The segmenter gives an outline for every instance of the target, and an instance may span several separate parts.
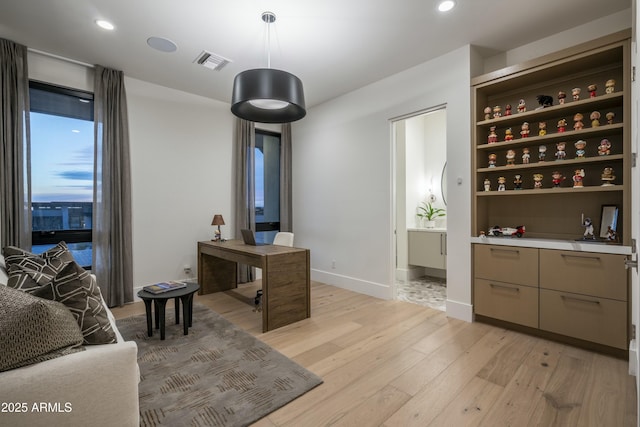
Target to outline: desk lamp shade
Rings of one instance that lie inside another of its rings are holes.
[[[225,225],[225,223],[222,215],[220,214],[215,214],[212,221],[211,225],[215,225],[219,226],[221,225]]]
[[[270,59],[270,25],[277,19],[272,12],[264,12],[261,19],[267,24],[267,44],[268,48],[267,59],[267,68],[252,69],[244,71],[236,75],[233,86],[231,111],[236,116],[249,121],[264,123],[289,123],[303,118],[306,114],[306,110],[302,83],[299,78],[288,72],[271,68]]]

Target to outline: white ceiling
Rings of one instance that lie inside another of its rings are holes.
[[[602,17],[631,8],[631,0],[457,0],[458,6],[444,15],[436,10],[437,0],[113,0],[0,0],[0,36],[39,50],[89,64],[99,64],[124,71],[127,76],[226,102],[230,102],[233,80],[236,74],[246,69],[266,67],[266,26],[261,19],[262,11],[273,11],[278,18],[271,28],[271,67],[285,70],[297,75],[304,83],[307,106],[315,105],[468,44],[473,44],[495,53],[505,51]],[[212,71],[192,62],[205,49],[234,61],[220,71]],[[168,38],[177,44],[178,50],[172,54],[152,50],[145,42],[151,36]],[[107,32],[94,25],[95,19],[107,19],[116,25],[115,31]]]

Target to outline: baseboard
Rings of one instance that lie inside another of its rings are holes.
[[[311,269],[311,276],[312,280],[371,296],[382,299],[388,300],[393,299],[392,291],[392,287],[388,285],[367,281],[351,277],[319,270]]]
[[[447,316],[458,319],[468,322],[473,322],[473,307],[471,304],[463,303],[447,299],[446,304],[446,310]]]

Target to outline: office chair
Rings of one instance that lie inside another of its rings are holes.
[[[294,235],[294,233],[288,232],[278,232],[275,236],[274,238],[273,245],[277,245],[293,247]]]
[[[288,232],[278,232],[275,236],[273,241],[273,245],[277,245],[284,246],[293,247],[294,233]],[[263,292],[262,290],[258,290],[255,297],[254,301],[255,307],[254,311],[258,312],[262,311],[262,307],[261,300]]]

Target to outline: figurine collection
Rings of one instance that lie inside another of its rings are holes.
[[[484,116],[484,120],[496,119],[512,115],[512,104],[505,104],[504,113],[501,105],[488,106],[483,109]],[[539,105],[536,110],[553,106],[554,99],[552,96],[543,94],[535,97]],[[573,118],[573,130],[582,130],[585,126],[583,121],[585,117],[584,113],[577,112]],[[603,115],[600,111],[593,111],[588,113],[592,128],[600,126],[600,120]],[[616,80],[610,79],[605,82],[605,91],[604,96],[615,92]],[[571,89],[571,99],[578,102],[581,98],[582,89],[579,86]],[[594,83],[587,86],[587,90],[589,93],[589,98],[594,98],[598,96],[598,85]],[[527,107],[525,99],[519,99],[515,113],[518,114],[527,112]],[[566,132],[567,122],[566,118],[560,118],[557,123],[557,132]],[[529,122],[523,121],[520,133],[522,139],[529,136]],[[561,90],[557,95],[558,104],[562,105],[566,103],[567,93]],[[603,114],[609,125],[614,123],[615,113],[611,111]],[[540,122],[538,136],[543,136],[547,134],[547,129],[546,122]],[[508,141],[513,140],[513,130],[509,128],[505,135],[504,141]],[[490,138],[489,143],[493,143],[498,142],[496,134],[494,139]],[[494,134],[496,127],[492,127]]]
[[[579,189],[584,187],[584,180],[586,176],[586,171],[582,168],[577,168],[573,170],[571,179],[573,188]],[[605,167],[602,172],[600,178],[602,182],[601,186],[611,186],[615,185],[614,180],[616,179],[613,168],[609,167]],[[551,174],[551,188],[561,188],[562,184],[567,178],[560,170],[554,170]],[[541,189],[545,187],[544,174],[540,173],[533,173],[531,176],[533,189]],[[496,183],[496,187],[497,191],[505,191],[509,190],[506,184],[508,179],[504,176],[498,176]],[[514,174],[513,183],[513,190],[523,190],[523,174]],[[492,183],[489,178],[484,179],[483,187],[485,192],[492,191]]]
[[[495,125],[490,125],[487,140],[488,145],[496,144],[496,148],[503,142],[511,143],[509,149],[488,153],[488,168],[494,168],[503,166],[512,167],[518,164],[526,165],[536,161],[531,152],[536,150],[531,145],[534,141],[528,143],[529,147],[522,147],[521,151],[514,147],[514,143],[521,139],[548,136],[548,125],[557,125],[554,140],[561,138],[557,134],[566,133],[566,140],[555,142],[555,147],[550,143],[538,145],[537,162],[547,162],[547,148],[556,149],[548,154],[552,161],[559,164],[568,159],[584,159],[590,156],[609,156],[612,151],[612,142],[607,138],[602,138],[596,148],[597,141],[578,138],[575,134],[590,126],[592,128],[615,124],[616,113],[612,111],[603,112],[595,110],[583,112],[575,112],[571,118],[572,124],[568,124],[568,117],[559,117],[556,122],[538,121],[531,123],[523,119],[518,131],[510,126],[500,129]],[[545,176],[541,173],[534,173],[528,176],[521,173],[512,175],[513,187],[507,186],[508,176],[502,176],[484,179],[483,187],[485,191],[496,191],[520,190],[528,188],[538,189],[549,188],[572,187],[576,189],[583,188],[586,175],[584,168],[575,168],[569,171],[555,170],[550,174],[551,181],[545,181]],[[604,92],[601,85],[594,83],[588,85],[584,88],[574,87],[567,91],[559,90],[556,97],[558,105],[564,104],[614,93],[616,82],[613,78],[604,82]],[[499,105],[487,106],[483,109],[484,120],[492,120],[510,116],[509,124],[513,124],[515,115],[527,112],[527,102],[522,97],[514,106],[507,104],[503,107]],[[614,185],[615,176],[612,168],[608,166],[603,169],[600,178],[603,187]],[[554,96],[542,94],[536,97],[538,105],[535,110],[552,107],[554,103]],[[537,134],[531,134],[531,125],[537,128]],[[594,185],[593,175],[586,185]],[[519,133],[519,138],[514,137],[515,132]],[[593,170],[589,168],[589,174],[593,174]],[[588,105],[584,101],[579,105]],[[591,147],[587,152],[587,146]]]
[[[586,153],[587,141],[580,139],[573,143],[576,152],[571,151],[573,158],[578,159],[586,158]],[[565,160],[569,154],[567,152],[567,144],[564,140],[555,144],[555,152],[554,156],[557,161]],[[603,138],[600,142],[597,148],[598,156],[607,156],[611,154],[612,144],[608,138]],[[516,164],[516,160],[518,153],[515,148],[510,148],[506,151],[505,158],[505,166],[512,166]],[[521,156],[522,164],[529,164],[531,160],[530,148],[523,146]],[[543,163],[546,159],[547,146],[543,144],[538,147],[538,161]],[[497,157],[497,153],[488,153],[488,167],[493,168],[498,166]]]

